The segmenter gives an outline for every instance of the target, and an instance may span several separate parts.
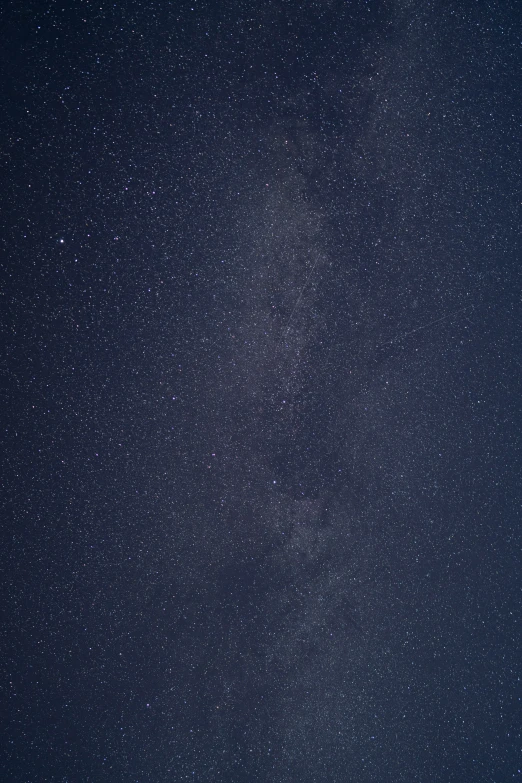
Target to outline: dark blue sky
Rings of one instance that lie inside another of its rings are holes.
[[[7,698],[2,731],[5,779],[19,783],[58,781],[356,783],[502,783],[520,778],[519,597],[521,417],[520,130],[520,13],[515,2],[319,2],[133,3],[10,3],[2,10],[1,59],[4,74],[2,231],[2,504],[6,618],[2,646]]]

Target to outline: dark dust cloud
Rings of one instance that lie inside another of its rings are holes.
[[[519,8],[515,2],[360,1],[139,3],[8,3],[2,12],[4,218],[2,276],[2,486],[5,619],[1,641],[4,686],[2,779],[18,782],[67,781],[338,783],[502,783],[520,778],[519,612],[521,361]]]

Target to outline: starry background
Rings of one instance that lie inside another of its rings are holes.
[[[519,596],[521,420],[520,123],[519,7],[516,2],[391,0],[387,2],[329,1],[28,2],[3,5],[0,50],[4,88],[2,127],[2,556],[4,567],[2,781],[200,781],[502,782],[520,778]]]

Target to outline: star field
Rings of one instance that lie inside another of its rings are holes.
[[[520,778],[520,570],[521,358],[519,22],[517,4],[452,0],[447,4],[326,0],[242,2],[10,4],[1,12],[4,78],[2,231],[2,493],[5,618],[2,636],[4,676],[3,775],[11,781],[268,782],[502,783]]]

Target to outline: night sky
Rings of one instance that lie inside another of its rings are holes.
[[[16,783],[175,783],[186,780],[213,783],[499,783],[522,779],[519,645],[522,440],[522,276],[520,230],[521,106],[519,45],[522,9],[515,0],[302,0],[165,0],[136,2],[12,0],[4,4],[0,19],[3,86],[1,129],[2,539],[3,582],[1,780]]]

